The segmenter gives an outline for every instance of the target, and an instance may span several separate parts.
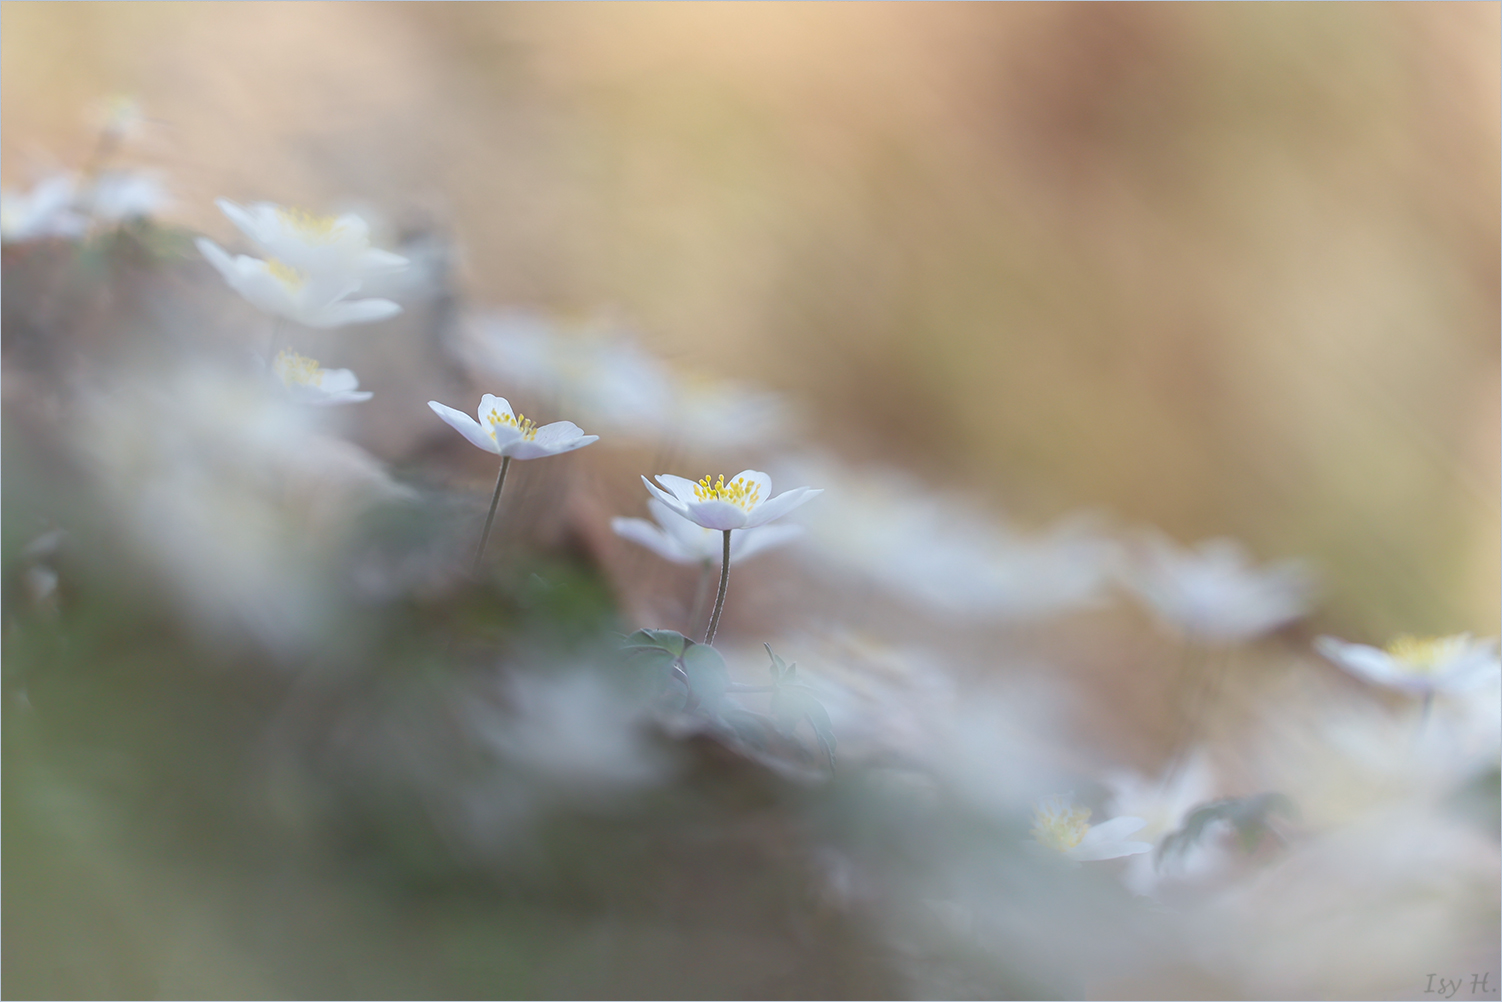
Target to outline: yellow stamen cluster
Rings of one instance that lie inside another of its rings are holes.
[[[1465,637],[1438,637],[1422,638],[1410,635],[1403,635],[1392,640],[1385,648],[1386,652],[1409,667],[1420,672],[1431,673],[1455,658],[1465,643]]]
[[[310,242],[328,243],[337,239],[339,230],[338,218],[334,216],[319,216],[296,207],[288,208],[277,208],[277,213],[284,223],[294,229],[301,238]]]
[[[495,439],[495,427],[500,426],[506,426],[514,428],[521,432],[523,439],[530,441],[534,440],[538,427],[535,422],[518,413],[514,415],[505,413],[493,408],[487,416],[490,436]]]
[[[285,386],[302,385],[320,386],[325,372],[320,366],[319,362],[311,358],[283,349],[275,357],[272,364],[273,370],[281,379]]]
[[[306,281],[306,277],[303,273],[279,260],[271,259],[267,261],[268,272],[290,290],[295,290],[301,287]]]
[[[758,503],[760,486],[740,476],[728,485],[721,474],[712,485],[708,475],[696,483],[694,490],[695,499],[701,502],[713,500],[725,501],[748,511]]]
[[[1034,827],[1029,831],[1035,842],[1061,852],[1077,847],[1091,827],[1088,822],[1092,812],[1087,808],[1075,807],[1066,801],[1050,800],[1035,807]]]

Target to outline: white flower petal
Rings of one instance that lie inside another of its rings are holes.
[[[1145,820],[1138,817],[1122,816],[1091,826],[1082,839],[1081,845],[1091,845],[1102,842],[1118,841],[1142,829],[1146,824]]]
[[[582,436],[551,443],[547,443],[521,438],[503,447],[502,454],[520,460],[538,458],[565,453],[588,445],[598,440],[598,436]]]
[[[681,502],[685,505],[696,501],[696,482],[670,474],[660,474],[655,478]]]
[[[685,552],[676,539],[672,538],[657,526],[643,519],[618,517],[611,520],[612,530],[619,536],[650,549],[659,556],[676,563],[695,563],[699,560],[695,555]]]
[[[758,505],[752,510],[746,523],[747,528],[759,526],[778,518],[809,500],[821,494],[824,490],[805,487],[800,487],[788,491]]]
[[[720,531],[746,528],[748,516],[744,509],[730,502],[715,499],[707,501],[688,503],[685,507],[686,516],[703,527]]]
[[[1110,859],[1150,852],[1154,846],[1146,842],[1128,841],[1112,841],[1087,845],[1083,842],[1066,853],[1069,858],[1080,862]]]
[[[646,476],[641,476],[642,482],[654,496],[669,509],[688,518],[686,505],[676,497],[650,481]],[[658,475],[661,477],[666,475]]]
[[[759,527],[740,530],[732,535],[731,560],[732,566],[757,554],[778,547],[804,534],[804,527],[794,524],[764,525]]]
[[[514,417],[514,412],[509,402],[506,398],[487,393],[482,396],[477,412],[478,420],[482,426],[489,426],[489,416],[493,410],[503,417]]]
[[[331,394],[353,391],[358,388],[358,379],[351,369],[323,369],[319,388],[326,393]]]
[[[460,433],[474,445],[488,452],[499,454],[500,449],[485,429],[466,414],[436,401],[428,401],[430,408],[444,421]]]
[[[401,312],[402,307],[394,302],[382,299],[363,299],[329,304],[311,316],[296,318],[307,326],[323,329],[349,325],[375,322],[389,318]]]

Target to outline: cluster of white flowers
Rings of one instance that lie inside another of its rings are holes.
[[[332,328],[384,320],[402,311],[400,305],[385,299],[350,299],[368,278],[406,268],[407,259],[369,246],[369,226],[357,215],[321,216],[262,202],[247,208],[223,198],[216,203],[226,216],[268,256],[264,259],[243,255],[231,256],[207,237],[195,240],[200,251],[231,287],[263,312],[314,328]]]

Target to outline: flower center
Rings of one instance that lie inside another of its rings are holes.
[[[277,208],[277,214],[285,224],[292,228],[299,237],[310,243],[330,243],[337,239],[342,228],[336,216],[320,216],[295,207]]]
[[[317,360],[283,349],[277,354],[272,364],[273,370],[281,379],[284,385],[290,388],[295,385],[314,386],[321,386],[324,372]]]
[[[492,409],[487,417],[490,426],[489,433],[494,440],[496,426],[513,427],[520,432],[524,440],[531,441],[535,439],[538,426],[531,420],[520,414],[508,414],[501,412],[497,409]]]
[[[708,476],[696,483],[694,493],[696,500],[701,501],[719,500],[733,504],[748,512],[759,502],[760,486],[740,476],[727,485],[724,475],[720,475],[712,485]]]
[[[268,272],[290,291],[297,291],[306,281],[306,275],[294,268],[274,258],[267,261]]]
[[[1074,807],[1068,801],[1048,800],[1035,806],[1034,827],[1029,831],[1036,842],[1060,852],[1064,852],[1077,846],[1091,827],[1087,822],[1092,812],[1087,808]]]
[[[1391,641],[1385,648],[1386,652],[1416,672],[1432,673],[1453,659],[1464,646],[1464,637],[1440,637],[1422,638],[1410,635],[1402,635]]]

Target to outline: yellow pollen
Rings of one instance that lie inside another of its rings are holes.
[[[288,208],[277,208],[277,215],[303,239],[310,242],[329,243],[337,239],[341,228],[336,216],[319,216],[296,207]]]
[[[302,286],[306,280],[306,276],[296,269],[276,259],[271,259],[267,261],[268,272],[290,290],[295,290]]]
[[[694,494],[697,501],[719,500],[729,502],[749,512],[758,502],[760,486],[740,476],[727,485],[722,474],[712,485],[708,476],[695,483]]]
[[[283,349],[275,357],[272,364],[273,370],[281,379],[284,385],[288,387],[295,385],[321,386],[324,373],[317,360]]]
[[[514,428],[520,431],[524,440],[531,441],[535,439],[538,428],[535,422],[518,413],[514,415],[503,413],[493,408],[487,417],[490,426],[489,433],[495,439],[495,427],[500,426],[506,426]]]
[[[1074,807],[1066,800],[1049,799],[1035,807],[1034,827],[1029,831],[1036,842],[1060,852],[1064,852],[1077,846],[1091,827],[1087,822],[1092,812],[1087,808]]]
[[[1402,635],[1391,641],[1385,648],[1386,652],[1409,667],[1419,672],[1432,673],[1456,657],[1465,645],[1465,637],[1438,637],[1422,638],[1410,635]]]

